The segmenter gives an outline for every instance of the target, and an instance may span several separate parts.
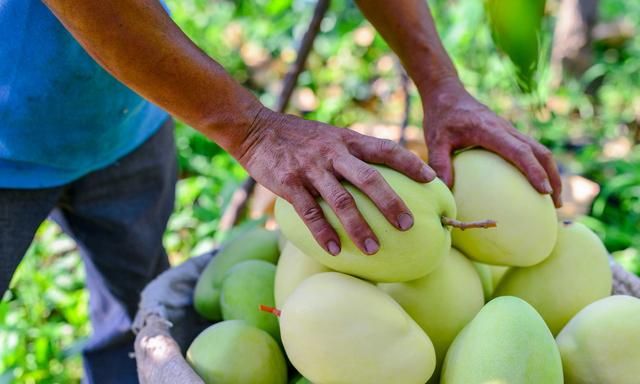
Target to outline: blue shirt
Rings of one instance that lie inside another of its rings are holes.
[[[112,77],[91,58],[40,0],[0,0],[0,188],[40,188],[57,186],[68,183],[92,171],[105,167],[138,147],[157,131],[168,115],[158,107],[146,101]]]

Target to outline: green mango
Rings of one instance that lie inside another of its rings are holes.
[[[302,376],[298,374],[298,375],[291,380],[290,380],[289,384],[312,384],[309,380]]]
[[[303,280],[310,276],[318,273],[331,271],[330,269],[319,263],[314,259],[304,254],[289,241],[285,246],[278,261],[275,280],[275,287],[274,289],[276,306],[282,307],[286,299]]]
[[[634,297],[619,295],[601,299],[589,305],[580,311],[562,330],[556,338],[562,358],[566,384],[637,384],[640,379],[640,299]]]
[[[374,285],[351,276],[335,272],[324,272],[312,276],[303,281],[287,299],[281,311],[280,322],[283,344],[290,361],[299,372],[314,383],[352,384],[385,383],[424,384],[431,376],[435,367],[435,351],[429,338],[423,331],[392,298]]]
[[[240,320],[232,320],[217,323],[207,328],[195,338],[187,351],[186,356],[187,361],[206,384],[217,384],[221,383],[230,384],[287,384],[287,368],[286,361],[278,345],[269,334]]]
[[[473,265],[480,279],[482,286],[484,299],[488,301],[488,299],[492,297],[493,291],[494,290],[493,283],[492,273],[490,268],[488,264],[485,264],[477,262],[473,262]]]
[[[509,268],[505,266],[499,266],[486,264],[478,262],[472,262],[479,276],[482,283],[485,300],[487,303],[493,296],[494,291],[502,277]]]
[[[541,317],[531,306],[521,299],[513,297],[499,297],[487,303],[471,322],[459,333],[447,352],[442,373],[441,384],[486,384],[490,383],[511,384],[563,384],[562,362],[554,338]]]
[[[516,296],[528,302],[540,313],[555,336],[573,316],[590,303],[610,295],[612,288],[612,276],[608,260],[608,252],[598,237],[584,225],[567,221],[560,224],[558,229],[557,242],[550,256],[542,262],[534,266],[521,268],[511,268],[503,277],[494,294],[496,296]]]
[[[506,273],[510,268],[511,267],[496,265],[489,265],[489,269],[491,270],[492,286],[494,291]]]
[[[257,227],[249,230],[227,242],[205,268],[198,280],[194,292],[194,307],[199,314],[208,320],[217,321],[222,319],[222,314],[220,306],[220,287],[227,271],[239,262],[253,259],[266,261],[275,264],[278,259],[279,254],[277,242],[278,237],[276,232]]]
[[[468,221],[491,219],[497,221],[497,227],[480,230],[462,230],[454,228],[452,232],[453,246],[461,251],[469,258],[487,264],[509,266],[532,266],[544,260],[552,251],[557,235],[557,218],[554,206],[550,196],[538,193],[519,170],[501,157],[491,152],[479,149],[474,149],[461,152],[453,160],[455,182],[453,192],[457,207],[459,220]]]
[[[486,0],[485,6],[491,31],[492,38],[498,49],[507,55],[515,67],[519,87],[526,92],[532,91],[535,87],[535,76],[540,54],[542,25],[546,0]]]
[[[249,260],[237,264],[228,271],[221,287],[220,303],[224,320],[243,320],[248,324],[268,332],[278,343],[280,339],[279,325],[277,318],[270,314],[259,310],[260,305],[275,306],[274,295],[274,286],[276,267],[271,263],[260,260]]]
[[[378,286],[396,300],[418,325],[422,328],[432,341],[436,352],[436,372],[429,382],[437,383],[441,366],[447,350],[456,336],[464,327],[480,310],[484,304],[484,297],[480,280],[471,262],[455,249],[451,249],[450,255],[446,257],[440,267],[426,276],[411,282],[384,284]]]
[[[353,197],[359,210],[379,239],[381,249],[374,255],[367,255],[361,252],[351,240],[336,216],[324,200],[320,200],[319,203],[328,221],[336,231],[342,244],[341,253],[333,257],[317,244],[311,233],[291,205],[283,199],[277,199],[275,207],[275,216],[282,231],[291,242],[304,253],[312,257],[330,269],[377,282],[397,282],[413,280],[424,276],[435,269],[448,253],[450,246],[450,230],[441,223],[441,216],[456,218],[455,203],[447,186],[439,178],[425,184],[415,182],[402,174],[386,167],[374,166],[402,199],[413,214],[414,226],[406,231],[401,231],[391,224],[387,220],[369,198],[356,188],[346,182],[342,183]]]

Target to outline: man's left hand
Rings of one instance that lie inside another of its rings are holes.
[[[451,159],[452,153],[456,150],[475,146],[484,148],[501,156],[512,163],[522,172],[537,191],[544,194],[550,194],[557,208],[561,206],[561,181],[557,167],[550,151],[537,141],[515,129],[511,123],[493,113],[489,108],[479,102],[467,92],[457,78],[449,78],[441,81],[422,95],[424,110],[424,127],[425,137],[429,151],[429,163],[439,176],[450,188],[453,184],[453,171]]]

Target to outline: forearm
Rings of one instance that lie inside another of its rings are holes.
[[[401,60],[409,75],[415,83],[423,96],[436,84],[443,79],[457,79],[457,73],[439,38],[430,12],[425,0],[407,0],[399,1],[377,0],[355,0],[365,17],[370,21]]]
[[[210,58],[189,40],[170,18],[157,0],[86,0],[82,1],[68,0],[43,0],[92,57],[114,76],[144,97],[198,129],[236,156],[261,106],[255,97],[231,78],[222,67]]]

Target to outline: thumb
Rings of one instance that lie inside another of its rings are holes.
[[[449,146],[431,146],[429,149],[429,164],[443,182],[451,189],[453,185],[453,171],[451,161],[451,152]]]

